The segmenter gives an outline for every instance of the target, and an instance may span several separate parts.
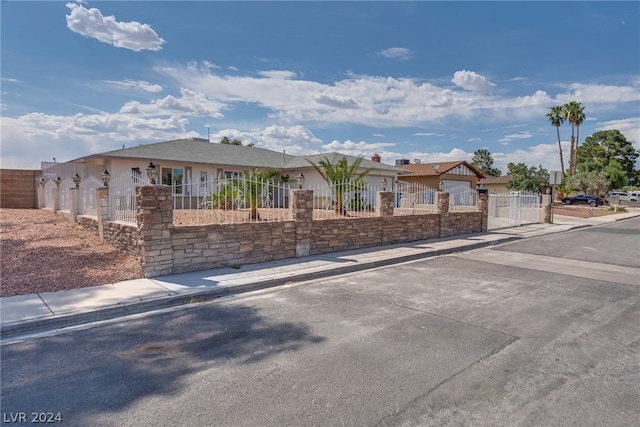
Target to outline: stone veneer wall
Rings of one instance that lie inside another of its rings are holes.
[[[404,216],[393,216],[393,193],[381,193],[378,217],[353,219],[313,220],[313,192],[308,190],[293,190],[291,199],[292,221],[236,224],[218,224],[202,226],[174,226],[171,189],[167,186],[137,187],[138,221],[140,228],[140,252],[144,275],[148,277],[242,264],[248,264],[376,246],[486,231],[488,212],[487,195],[481,195],[480,212],[448,212],[450,194],[438,193],[438,213],[432,214]]]
[[[141,256],[140,249],[141,231],[138,227],[131,225],[116,222],[106,221],[103,224],[103,239],[114,246],[123,251],[131,254],[137,257]],[[91,216],[82,215],[77,217],[78,224],[99,236],[98,218]]]
[[[170,186],[137,186],[137,226],[107,220],[108,205],[102,206],[109,197],[105,188],[98,190],[102,213],[101,218],[83,215],[77,217],[78,223],[120,249],[139,257],[145,277],[150,277],[243,264],[248,264],[392,244],[487,231],[488,213],[487,195],[480,195],[479,212],[449,212],[449,194],[438,193],[438,213],[419,215],[393,216],[393,193],[380,193],[378,197],[378,216],[369,218],[313,220],[313,192],[308,190],[292,190],[292,220],[280,222],[221,224],[176,227],[173,223],[173,199]]]

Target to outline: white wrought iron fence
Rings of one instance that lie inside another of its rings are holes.
[[[86,215],[97,216],[97,209],[96,190],[103,185],[102,181],[94,176],[92,176],[85,179],[82,179],[79,186],[79,214]]]
[[[514,191],[514,192],[495,194],[489,194],[489,201],[488,211],[489,223],[489,228],[498,228],[506,226],[519,226],[525,223],[536,223],[539,221],[540,209],[542,208],[541,197],[540,193],[535,193]]]
[[[70,211],[72,202],[71,201],[71,188],[75,188],[75,184],[71,178],[65,178],[61,183],[59,189],[59,196],[60,204],[59,209],[63,211]]]
[[[50,180],[46,182],[44,189],[44,199],[45,203],[44,204],[45,208],[52,209],[54,208],[54,191],[53,191],[56,187],[56,183],[52,180]]]
[[[314,210],[313,215],[314,219],[354,218],[363,217],[375,216],[375,209],[376,193],[381,190],[376,187],[368,185],[363,181],[345,181],[335,183],[315,186],[310,188],[313,192],[313,204]]]
[[[175,225],[196,225],[230,223],[276,221],[284,221],[292,219],[290,208],[290,184],[267,179],[258,174],[247,172],[233,178],[220,179],[208,181],[205,185],[200,185],[198,194],[186,195],[178,190],[174,196],[174,209],[173,216]],[[188,182],[184,185],[192,185]]]
[[[129,223],[136,223],[136,186],[149,185],[148,177],[140,173],[132,172],[127,172],[114,179],[111,179],[109,186],[109,218],[113,221],[119,221]]]
[[[450,195],[449,211],[456,212],[463,212],[478,210],[478,191],[466,186],[461,185],[450,188],[448,191]]]
[[[413,183],[398,183],[395,192],[395,204],[394,215],[408,215],[434,213],[437,208],[437,190],[423,184]]]

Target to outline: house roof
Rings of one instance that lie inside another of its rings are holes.
[[[215,143],[211,143],[205,139],[179,139],[169,141],[147,144],[100,153],[77,159],[71,162],[84,162],[98,158],[125,159],[143,159],[158,163],[164,161],[174,161],[188,163],[213,164],[246,168],[267,168],[285,170],[291,170],[311,168],[310,161],[316,164],[326,157],[333,165],[344,156],[350,166],[358,158],[356,157],[334,152],[303,156],[295,156],[262,148]],[[364,159],[360,162],[362,168],[373,168],[377,170],[397,174],[410,172],[397,167]]]
[[[300,156],[295,157],[289,160],[285,166],[286,169],[299,169],[313,167],[309,162],[317,164],[326,157],[333,166],[344,157],[347,159],[347,165],[350,166],[359,158],[357,157],[335,152],[330,153],[321,153],[312,155]],[[409,171],[390,165],[365,159],[362,159],[360,166],[361,169],[366,169],[371,168],[377,171],[384,171],[396,174],[407,174]]]
[[[418,164],[411,164],[401,165],[400,167],[414,173],[412,176],[436,176],[444,174],[460,165],[464,165],[474,172],[478,178],[486,178],[483,174],[466,161],[452,161],[450,162],[424,163]]]
[[[206,140],[194,139],[180,139],[143,145],[100,153],[75,160],[83,161],[95,158],[147,159],[154,162],[165,161],[176,161],[188,163],[200,163],[209,164],[213,163],[223,165],[247,167],[282,168],[287,161],[293,158],[293,156],[265,149],[255,147],[239,146],[227,144],[211,143]]]
[[[488,184],[505,184],[511,180],[512,176],[512,175],[508,174],[507,175],[499,176],[500,177],[487,176],[486,178],[479,180],[479,184],[487,185]]]

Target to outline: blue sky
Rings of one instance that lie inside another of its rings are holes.
[[[640,149],[640,6],[638,2],[190,2],[165,1],[23,2],[3,1],[1,6],[1,168],[39,168],[41,161],[65,161],[99,152],[183,137],[207,137],[216,142],[224,136],[294,155],[335,151],[367,158],[379,153],[386,164],[402,158],[427,162],[471,160],[474,150],[487,148],[503,173],[509,161],[560,170],[556,132],[545,117],[550,107],[573,100],[583,103],[587,119],[580,128],[580,141],[600,129],[618,129]],[[561,127],[562,143],[568,147],[570,126]]]

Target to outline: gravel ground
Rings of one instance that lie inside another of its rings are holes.
[[[142,277],[142,271],[139,260],[100,240],[98,236],[72,223],[63,216],[54,214],[50,211],[31,209],[0,209],[0,242],[1,246],[0,269],[0,297],[66,290],[107,284]]]

